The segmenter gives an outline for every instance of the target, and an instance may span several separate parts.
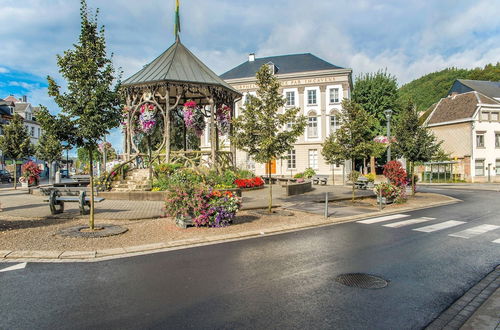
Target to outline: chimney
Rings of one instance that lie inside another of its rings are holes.
[[[27,103],[27,96],[25,95],[22,96],[22,101],[23,103]]]
[[[255,53],[250,53],[248,59],[249,62],[254,62],[255,60]]]

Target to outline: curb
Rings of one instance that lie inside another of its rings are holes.
[[[430,208],[458,203],[462,200],[447,196],[448,200],[424,206],[414,207],[406,207],[395,210],[383,211],[385,210],[339,218],[333,218],[323,219],[314,223],[279,226],[266,229],[249,231],[231,234],[224,234],[213,236],[195,238],[148,244],[136,246],[115,248],[89,251],[52,251],[0,250],[0,263],[27,262],[50,262],[54,263],[67,262],[95,262],[142,255],[216,244],[272,235],[282,234],[344,223],[373,217],[379,215],[387,215]]]
[[[425,328],[429,330],[452,329],[459,329],[463,326],[471,319],[475,317],[475,313],[493,294],[500,286],[500,266],[497,266],[494,270],[487,275],[480,281],[467,291]],[[494,327],[498,324],[499,320],[497,320],[497,324],[492,326]]]

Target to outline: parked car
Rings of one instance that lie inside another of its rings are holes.
[[[69,178],[69,173],[67,169],[62,169],[60,170],[61,178]]]
[[[6,170],[0,170],[0,182],[7,182],[9,183],[13,181],[11,174]]]

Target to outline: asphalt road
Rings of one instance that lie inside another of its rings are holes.
[[[500,226],[500,193],[488,191],[440,190],[465,202],[457,204],[404,213],[407,217],[369,224],[356,222],[240,241],[96,263],[48,264],[29,263],[24,269],[0,273],[0,329],[7,329],[93,329],[108,328],[131,329],[157,328],[166,329],[194,328],[303,329],[420,329],[429,323],[453,302],[500,263],[500,244],[492,241],[500,239],[500,227],[481,233],[465,230],[486,224]],[[361,272],[381,276],[390,282],[386,288],[373,290],[348,287],[334,281],[337,275],[352,272]],[[415,219],[419,217],[436,218],[400,227],[387,227],[383,225]],[[447,229],[438,229],[451,220],[464,222]],[[437,230],[430,232],[429,225],[438,225]],[[413,230],[424,227],[427,232]]]

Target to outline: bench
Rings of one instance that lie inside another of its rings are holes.
[[[80,191],[79,196],[61,196],[60,192],[56,190],[51,190],[49,194],[48,198],[44,199],[45,202],[49,202],[49,205],[52,215],[59,214],[64,212],[64,202],[74,202],[79,203],[80,213],[82,215],[89,214],[90,210],[90,197],[87,197],[85,191]],[[101,197],[94,197],[94,203],[98,203],[104,201],[105,199]]]
[[[368,188],[369,181],[366,177],[360,176],[356,182],[354,184],[355,188],[365,190]]]
[[[319,184],[326,185],[329,177],[329,175],[314,175],[313,177],[312,175],[312,180],[313,184]]]
[[[77,182],[86,182],[90,183],[90,175],[74,175],[69,178],[75,180]]]

